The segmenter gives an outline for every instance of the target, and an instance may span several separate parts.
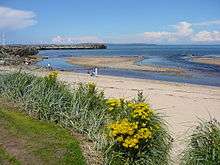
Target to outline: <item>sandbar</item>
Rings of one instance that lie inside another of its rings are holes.
[[[141,56],[119,56],[105,57],[101,56],[97,57],[91,56],[82,56],[80,57],[71,57],[67,59],[67,63],[68,62],[72,64],[80,65],[88,67],[101,67],[108,68],[125,69],[142,71],[159,72],[172,74],[181,75],[179,74],[183,74],[186,72],[182,69],[176,68],[169,68],[156,66],[150,65],[139,65],[138,62],[142,61],[144,58]]]
[[[220,57],[193,57],[192,60],[194,62],[206,64],[216,65],[220,66]]]

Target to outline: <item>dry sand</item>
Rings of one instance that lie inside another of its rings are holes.
[[[174,138],[174,142],[173,147],[172,156],[176,163],[174,163],[178,165],[177,156],[182,150],[186,146],[183,140],[189,132],[187,131],[199,122],[199,118],[204,119],[209,119],[209,116],[215,117],[216,119],[220,121],[220,87],[216,87],[197,85],[186,84],[166,82],[160,81],[129,78],[106,76],[90,77],[89,75],[69,72],[60,72],[59,76],[59,80],[64,81],[74,87],[78,82],[93,82],[97,84],[98,88],[104,90],[106,97],[113,97],[129,99],[133,98],[137,94],[138,90],[142,90],[148,101],[153,108],[166,115],[165,119],[168,123],[169,128]],[[39,75],[46,74],[46,72],[33,71]]]
[[[220,87],[213,87],[207,86],[186,84],[174,83],[151,80],[145,80],[139,79],[118,77],[106,76],[91,77],[87,75],[75,73],[61,72],[59,79],[66,82],[70,84],[74,84],[80,82],[92,82],[96,83],[99,88],[104,90],[106,97],[117,97],[121,98],[130,99],[136,96],[138,90],[142,90],[148,101],[154,109],[156,109],[166,115],[165,119],[168,122],[169,128],[173,135],[174,139],[174,146],[173,155],[174,159],[177,159],[177,155],[181,152],[184,147],[184,137],[185,139],[189,128],[197,124],[198,124],[199,118],[204,119],[209,119],[210,115],[220,121]]]
[[[138,62],[143,60],[143,57],[139,56],[125,56],[101,57],[96,57],[92,56],[88,57],[82,56],[84,57],[72,57],[68,58],[67,62],[74,64],[91,67],[105,67],[121,69],[126,69],[143,71],[160,72],[174,74],[184,74],[184,70],[175,68],[167,68],[155,66],[145,65],[139,65],[137,64]]]
[[[216,65],[220,66],[220,58],[218,57],[193,57],[192,60],[194,62],[208,64]]]

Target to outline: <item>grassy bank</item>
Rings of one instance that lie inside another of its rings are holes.
[[[71,164],[82,165],[86,163],[80,149],[79,144],[75,138],[66,130],[62,128],[51,123],[46,122],[33,119],[20,112],[18,112],[16,108],[13,108],[7,105],[0,104],[0,131],[1,133],[0,142],[2,145],[0,148],[0,161],[3,164],[8,162],[12,164],[50,164]]]
[[[17,161],[15,157],[10,155],[4,148],[3,146],[0,146],[0,164],[4,165],[5,164],[16,165],[20,165],[20,162],[18,160]]]
[[[97,152],[101,153],[97,158],[96,164],[147,164],[151,165],[158,164],[164,165],[170,163],[169,154],[171,146],[171,139],[166,127],[165,123],[157,112],[151,109],[140,93],[138,98],[132,100],[116,99],[106,99],[103,92],[98,90],[94,83],[80,84],[75,88],[70,88],[62,83],[57,81],[57,73],[53,72],[44,77],[37,77],[29,74],[17,72],[19,73],[13,73],[1,75],[0,80],[0,88],[1,96],[17,103],[25,113],[35,118],[52,122],[85,135],[92,141]]]

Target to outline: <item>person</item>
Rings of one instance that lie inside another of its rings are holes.
[[[49,63],[48,62],[47,66],[49,70],[52,70],[51,64]]]
[[[92,68],[91,71],[86,72],[89,74],[91,75],[89,76],[97,76],[98,74],[98,68],[96,67],[94,68]]]
[[[98,74],[98,68],[96,66],[94,69],[94,75],[97,76]]]

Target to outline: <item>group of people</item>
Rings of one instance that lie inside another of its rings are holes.
[[[98,68],[96,67],[94,68],[93,68],[90,70],[88,70],[88,74],[91,76],[97,76],[98,74]]]
[[[89,70],[88,71],[87,73],[91,76],[93,76],[97,77],[98,75],[98,69],[99,68],[95,67]],[[50,63],[47,64],[47,69],[52,70],[53,70],[53,69]]]

